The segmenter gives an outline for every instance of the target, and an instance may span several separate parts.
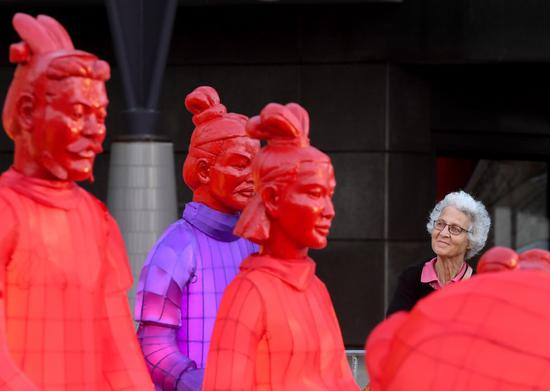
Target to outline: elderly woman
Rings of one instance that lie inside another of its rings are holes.
[[[430,293],[452,283],[471,278],[473,270],[466,262],[483,248],[487,238],[491,222],[485,206],[463,191],[450,193],[441,201],[435,207],[430,214],[427,229],[431,236],[432,248],[436,256],[429,261],[409,267],[400,276],[396,291],[387,311],[388,315],[401,310],[410,310],[416,302]]]

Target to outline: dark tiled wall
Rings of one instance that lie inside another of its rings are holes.
[[[192,197],[179,176],[192,129],[191,116],[183,106],[185,95],[200,84],[213,85],[230,111],[255,116],[267,102],[299,102],[311,113],[311,143],[330,154],[334,165],[338,184],[334,200],[337,214],[327,249],[311,252],[318,265],[318,274],[325,282],[333,299],[347,346],[362,347],[368,333],[383,317],[385,307],[394,287],[396,274],[409,263],[423,261],[429,254],[428,238],[423,225],[435,199],[434,157],[431,151],[430,128],[430,96],[428,83],[414,69],[392,66],[380,58],[395,49],[395,29],[375,16],[393,19],[391,8],[371,6],[330,9],[310,7],[308,14],[299,6],[294,13],[283,12],[283,8],[240,13],[248,8],[192,8],[180,7],[159,106],[162,113],[159,130],[171,138],[175,149],[178,197],[180,207]],[[102,199],[106,199],[110,140],[126,131],[120,112],[125,108],[118,69],[114,65],[111,80],[108,85],[110,105],[107,121],[109,135],[105,154],[98,158],[95,170],[97,182],[84,185]],[[114,64],[105,16],[102,10],[95,9],[97,38],[86,32],[87,18],[74,37],[78,47],[98,52]],[[0,134],[0,168],[5,169],[11,160],[12,143]],[[0,68],[0,89],[5,92],[13,69],[6,64]],[[59,11],[70,27],[77,28],[75,16],[66,9]]]
[[[332,65],[190,66],[168,68],[161,102],[162,116],[161,129],[173,139],[175,148],[178,197],[180,207],[192,196],[179,177],[192,127],[190,116],[183,107],[184,96],[194,87],[201,84],[210,84],[218,88],[225,104],[232,110],[254,116],[268,101],[300,101],[311,113],[311,142],[331,155],[335,168],[338,185],[334,200],[337,214],[327,250],[311,252],[318,263],[318,273],[325,282],[332,296],[342,327],[346,344],[361,347],[370,329],[382,319],[388,295],[392,293],[396,274],[409,263],[422,261],[427,255],[427,236],[424,229],[425,218],[433,201],[434,186],[433,157],[426,147],[430,142],[410,134],[427,134],[428,121],[417,116],[426,112],[427,98],[423,103],[416,101],[422,97],[407,88],[419,89],[412,75],[412,88],[405,83],[399,88],[388,88],[394,77],[404,78],[399,69],[377,64]],[[123,133],[124,125],[117,113],[123,107],[116,72],[109,86],[111,103],[108,123],[110,134]],[[84,186],[104,200],[107,194],[109,147],[107,142],[106,153],[98,157],[95,168],[96,182]],[[5,169],[11,162],[12,143],[3,134],[0,138],[0,168]],[[2,72],[2,83],[6,80],[6,72]],[[420,108],[406,110],[411,105]]]
[[[327,250],[311,252],[318,263],[318,273],[327,284],[340,319],[346,344],[361,347],[368,332],[383,316],[385,306],[395,287],[396,276],[407,264],[424,261],[431,253],[424,223],[435,200],[434,151],[482,154],[495,150],[508,159],[515,150],[547,159],[550,143],[547,107],[550,79],[547,73],[549,25],[546,18],[550,4],[539,0],[509,1],[500,0],[474,1],[407,0],[397,4],[372,4],[352,5],[179,7],[159,106],[162,113],[159,130],[174,141],[179,204],[189,201],[191,195],[179,176],[192,127],[190,116],[182,106],[186,94],[199,84],[216,86],[229,110],[254,116],[268,102],[300,102],[311,112],[311,142],[332,156],[338,183],[335,199],[337,215]],[[97,159],[95,183],[85,185],[102,199],[106,199],[110,140],[128,130],[120,113],[125,107],[104,6],[99,1],[86,6],[71,1],[53,7],[44,2],[23,1],[0,4],[0,102],[14,70],[7,62],[8,45],[18,40],[9,23],[14,12],[45,13],[58,18],[70,32],[77,47],[97,54],[113,64],[113,76],[108,85],[110,101],[106,153]],[[12,142],[0,133],[0,169],[6,169],[11,162]],[[417,66],[396,66],[408,62],[428,64],[454,63],[459,65]],[[497,131],[499,142],[492,145]]]
[[[416,72],[387,65],[368,64],[332,64],[197,66],[171,67],[167,72],[161,105],[165,111],[161,128],[175,140],[178,176],[180,171],[192,127],[190,116],[183,107],[184,96],[195,86],[206,83],[215,86],[228,109],[254,116],[267,103],[297,101],[310,110],[312,143],[330,155],[336,170],[337,186],[335,197],[336,215],[327,250],[311,251],[318,264],[318,274],[327,284],[341,322],[346,344],[361,347],[368,333],[383,317],[385,305],[394,288],[396,274],[409,264],[425,260],[430,254],[425,222],[435,198],[434,161],[430,140],[430,97],[428,85]],[[190,193],[178,177],[178,194],[180,202],[190,199]]]

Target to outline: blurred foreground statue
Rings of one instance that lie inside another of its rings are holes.
[[[536,269],[550,271],[550,252],[543,249],[533,249],[527,250],[519,254],[510,248],[497,246],[492,248],[483,254],[478,263],[477,268],[477,273],[484,273],[501,271],[514,270]]]
[[[538,264],[525,270],[502,271],[495,273],[487,273],[483,270],[471,279],[434,293],[422,300],[409,312],[397,312],[375,328],[368,339],[366,347],[366,361],[371,380],[371,391],[408,391],[412,390],[455,391],[504,390],[510,391],[550,390],[550,307],[547,302],[550,297],[550,273],[538,254],[534,262],[532,258],[526,262]],[[492,270],[504,270],[519,260],[510,258],[511,253],[501,249],[490,254]]]
[[[0,390],[153,390],[152,385],[134,333],[126,293],[132,283],[123,241],[116,224],[103,204],[73,182],[93,179],[92,172],[95,156],[102,151],[107,103],[105,84],[110,75],[109,65],[92,54],[75,50],[68,34],[58,22],[47,16],[40,15],[36,19],[26,14],[16,14],[12,22],[23,41],[10,47],[10,61],[18,65],[6,99],[3,114],[3,127],[15,144],[15,153],[12,167],[0,176],[0,324]]]
[[[158,391],[197,391],[201,389],[210,341],[216,315],[224,290],[237,273],[242,260],[257,250],[257,246],[233,233],[240,213],[254,193],[251,168],[252,160],[260,148],[260,141],[249,138],[245,129],[247,116],[227,112],[214,88],[204,86],[196,89],[187,96],[185,103],[188,110],[194,114],[193,121],[196,127],[192,135],[188,155],[183,166],[183,179],[193,192],[193,202],[186,204],[182,218],[169,227],[150,252],[142,270],[136,296],[135,316],[140,325],[138,332],[142,350]]]
[[[253,163],[253,172],[256,194],[244,210],[235,229],[236,233],[261,245],[260,253],[249,256],[240,266],[240,272],[227,288],[223,296],[213,333],[205,376],[204,391],[222,390],[351,391],[359,391],[347,361],[339,326],[327,289],[315,274],[315,262],[307,256],[309,248],[325,248],[334,213],[332,200],[335,184],[333,168],[329,157],[309,144],[309,118],[307,112],[299,105],[293,103],[286,105],[268,104],[260,114],[247,122],[247,131],[252,137],[267,141],[267,146],[260,151]]]

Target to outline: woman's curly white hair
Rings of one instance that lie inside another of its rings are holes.
[[[491,220],[485,207],[480,201],[476,201],[471,195],[463,191],[448,193],[443,200],[436,204],[433,210],[431,211],[427,225],[427,231],[431,234],[434,228],[434,223],[439,217],[443,209],[449,206],[454,207],[464,213],[470,218],[471,222],[468,235],[469,243],[469,247],[464,258],[468,259],[477,254],[484,246],[486,242],[491,223]]]

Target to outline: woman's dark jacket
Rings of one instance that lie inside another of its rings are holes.
[[[426,262],[425,262],[411,266],[401,273],[395,293],[386,312],[386,317],[401,310],[410,311],[419,300],[436,290],[429,285],[431,284],[421,282],[421,277],[423,268]]]
[[[421,275],[425,262],[408,267],[400,274],[396,290],[386,313],[386,317],[401,310],[408,311],[412,309],[416,302],[435,290],[429,283],[421,283]]]

